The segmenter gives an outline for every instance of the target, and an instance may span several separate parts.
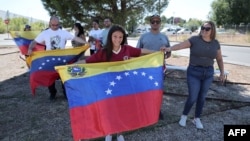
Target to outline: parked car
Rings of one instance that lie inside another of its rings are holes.
[[[229,32],[228,32],[223,28],[216,28],[216,33],[219,34],[229,34]]]
[[[172,35],[176,34],[176,30],[171,28],[166,27],[164,28],[160,31],[160,32],[166,35]]]
[[[192,34],[192,31],[190,29],[184,28],[180,30],[176,33],[179,34]]]

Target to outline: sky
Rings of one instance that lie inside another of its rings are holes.
[[[0,0],[0,10],[7,11],[7,10],[11,13],[13,13],[29,17],[41,20],[48,21],[50,17],[48,13],[44,8],[41,2],[41,0]]]
[[[169,0],[169,3],[167,9],[161,14],[167,17],[165,18],[175,17],[179,17],[183,19],[188,20],[191,18],[194,18],[202,20],[207,20],[207,17],[209,13],[211,10],[211,5],[214,0]]]
[[[168,18],[172,17],[172,16],[181,18],[187,20],[190,18],[196,18],[202,20],[207,20],[207,16],[209,12],[210,10],[211,12],[211,4],[213,0],[170,0],[169,4],[167,8],[163,13],[162,15],[166,16]],[[18,14],[42,20],[48,21],[50,17],[48,13],[44,8],[40,0],[1,0],[0,3],[0,10],[7,11],[7,10],[12,13]]]

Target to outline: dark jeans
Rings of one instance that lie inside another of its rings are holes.
[[[55,81],[53,84],[48,87],[49,91],[51,95],[55,95],[57,92],[55,85]],[[62,82],[61,86],[62,84],[63,94],[66,96],[65,88]]]
[[[213,80],[214,69],[213,66],[206,67],[196,66],[189,65],[187,69],[187,75],[188,93],[188,98],[187,98],[183,112],[183,115],[188,115],[189,112],[195,102],[196,102],[195,117],[198,118],[199,118],[202,113],[202,111],[205,101],[206,96],[210,86]]]
[[[90,55],[94,54],[95,52],[95,50],[91,50],[90,48]]]

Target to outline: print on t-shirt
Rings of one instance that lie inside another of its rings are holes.
[[[51,51],[52,50],[60,49],[60,45],[59,47],[61,41],[61,37],[57,35],[55,36],[50,38],[51,47]]]

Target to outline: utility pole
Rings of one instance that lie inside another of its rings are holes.
[[[173,12],[173,26],[175,24],[174,20],[174,16],[175,12]]]
[[[5,22],[7,30],[8,38],[9,40],[9,32],[8,25],[10,21],[9,16],[9,11],[7,10],[4,22]]]

